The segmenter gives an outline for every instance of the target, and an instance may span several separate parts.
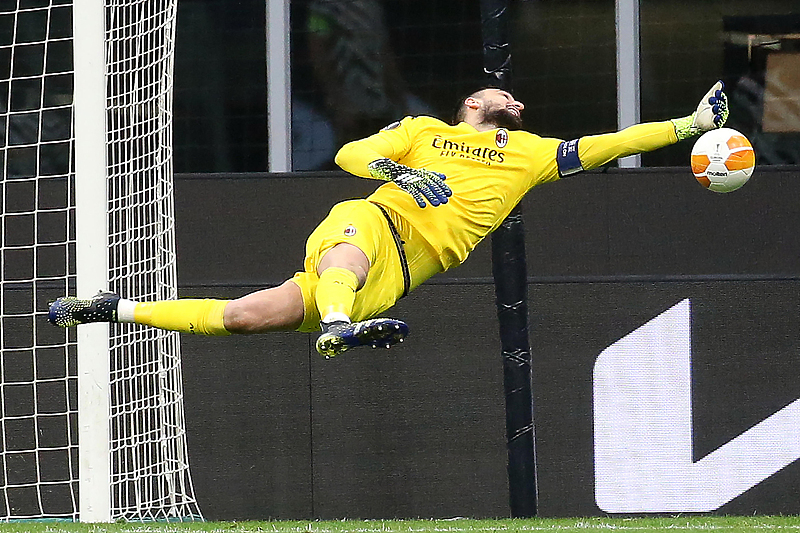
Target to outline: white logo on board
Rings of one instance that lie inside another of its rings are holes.
[[[598,507],[607,513],[707,512],[717,509],[796,460],[800,457],[800,398],[699,460],[693,461],[691,386],[691,319],[690,302],[687,298],[605,349],[597,358],[594,369],[594,415],[595,497]]]

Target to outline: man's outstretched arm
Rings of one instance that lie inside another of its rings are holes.
[[[644,123],[628,127],[618,132],[584,137],[570,141],[566,141],[560,145],[557,157],[559,172],[563,177],[574,173],[599,167],[617,158],[654,150],[720,127],[725,123],[728,115],[727,100],[722,90],[722,83],[718,81],[703,98],[694,113],[688,116],[661,122]]]

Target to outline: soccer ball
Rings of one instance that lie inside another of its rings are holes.
[[[698,182],[711,191],[724,193],[733,191],[743,186],[748,180],[752,174],[755,166],[755,158],[754,151],[750,142],[744,135],[731,128],[719,128],[705,133],[698,138],[691,152],[691,163],[692,171]]]

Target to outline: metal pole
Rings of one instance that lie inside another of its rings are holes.
[[[622,129],[640,122],[640,35],[639,0],[616,0],[617,74],[618,128]],[[618,159],[620,168],[632,168],[641,166],[641,156],[637,154]]]
[[[492,257],[504,373],[504,387],[506,399],[506,418],[510,509],[512,517],[531,517],[536,515],[537,509],[535,452],[531,379],[531,358],[528,335],[527,290],[527,273],[525,255],[525,233],[521,209],[516,207],[492,236]],[[490,83],[510,91],[512,87],[510,42],[508,29],[510,0],[481,0],[484,69]]]
[[[290,172],[292,167],[291,124],[290,30],[290,0],[266,0],[267,103],[269,172]]]

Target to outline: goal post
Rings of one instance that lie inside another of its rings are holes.
[[[105,7],[104,0],[82,0],[73,4],[74,121],[75,141],[74,156],[75,176],[76,294],[91,295],[99,288],[106,289],[108,284],[108,218],[107,214],[106,157]],[[110,522],[111,516],[109,423],[110,405],[109,325],[94,324],[77,330],[79,499],[79,517],[82,522]]]
[[[103,522],[122,520],[202,520],[189,472],[179,338],[176,333],[119,324],[90,325],[63,330],[47,323],[47,303],[62,295],[90,296],[105,288],[135,299],[177,298],[172,171],[172,87],[176,0],[57,0],[0,2],[0,305],[0,521],[49,519]]]

